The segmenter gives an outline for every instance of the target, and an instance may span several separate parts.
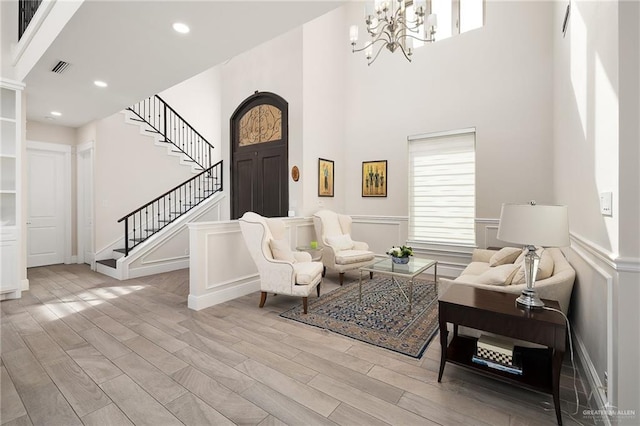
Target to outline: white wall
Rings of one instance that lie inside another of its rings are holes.
[[[272,92],[284,98],[288,103],[289,125],[289,170],[295,165],[303,165],[303,96],[302,87],[303,83],[302,62],[302,28],[297,28],[232,59],[227,63],[221,66],[222,120],[222,136],[221,141],[224,161],[225,191],[230,191],[230,118],[239,104],[257,91]],[[302,185],[289,179],[289,202],[298,203],[302,200]],[[307,173],[301,168],[302,179],[306,179]],[[229,211],[228,204],[225,209],[228,219]]]
[[[318,209],[326,208],[338,211],[345,211],[346,190],[350,182],[346,179],[348,162],[345,156],[347,142],[345,132],[345,124],[348,119],[345,100],[348,95],[346,84],[346,65],[348,52],[345,34],[341,29],[346,25],[346,8],[339,8],[303,26],[303,150],[303,158],[299,183],[303,188],[303,200],[291,200],[292,206],[300,216],[309,216]],[[334,160],[334,197],[318,197],[318,158]]]
[[[607,308],[609,288],[613,286],[614,272],[588,251],[590,246],[612,259],[617,248],[617,217],[603,217],[599,211],[599,192],[606,190],[614,191],[617,200],[617,102],[611,103],[611,97],[617,97],[617,40],[613,39],[616,35],[617,7],[616,3],[573,2],[568,32],[565,38],[558,34],[554,43],[555,58],[554,107],[554,131],[556,167],[555,193],[558,202],[569,206],[570,228],[574,236],[573,249],[567,256],[577,272],[573,303],[574,330],[581,339],[600,384],[604,385],[612,361],[604,343],[610,338],[606,325],[613,320]],[[596,108],[596,94],[599,90],[609,101],[607,112]],[[556,19],[563,19],[566,5],[557,4]],[[603,50],[615,55],[603,64],[600,54]],[[609,125],[607,130],[600,130],[600,125]],[[575,236],[579,236],[581,245],[576,244]],[[605,147],[611,154],[603,152]]]
[[[214,67],[160,93],[159,96],[163,99],[199,133],[214,147],[213,156],[213,163],[222,159],[221,138],[221,125],[220,94],[220,67]]]
[[[296,165],[302,170],[299,183],[290,182],[290,207],[300,215],[308,215],[323,207],[364,215],[407,216],[407,135],[466,127],[477,127],[477,217],[497,219],[502,202],[536,200],[540,203],[553,202],[552,143],[552,31],[540,31],[541,26],[552,25],[553,3],[527,2],[488,2],[486,27],[417,49],[411,64],[399,55],[383,52],[373,66],[367,66],[364,55],[351,53],[347,37],[349,24],[362,22],[362,5],[358,3],[336,10],[233,59],[221,68],[222,104],[222,143],[226,150],[224,158],[228,158],[229,118],[236,107],[256,90],[273,91],[289,101],[290,145],[289,167]],[[362,160],[389,160],[389,194],[387,198],[362,198],[360,189]],[[334,160],[336,169],[335,198],[317,197],[317,162],[319,157]],[[528,175],[533,184],[522,185]]]
[[[417,134],[472,127],[477,129],[476,152],[476,218],[498,218],[502,202],[537,200],[539,204],[552,201],[553,164],[551,115],[552,79],[551,31],[542,29],[555,28],[552,4],[539,2],[492,2],[486,2],[486,21],[484,27],[416,49],[410,64],[398,53],[383,51],[373,65],[368,66],[363,53],[354,54],[347,58],[346,111],[347,169],[346,211],[355,214],[407,215],[407,136]],[[361,161],[388,159],[388,198],[361,198]],[[361,24],[360,34],[364,34],[361,4],[353,4],[349,10],[349,19],[340,33],[345,34],[344,50],[349,48],[347,41],[348,23]]]
[[[124,124],[124,114],[118,113],[95,122],[95,168],[94,172],[95,222],[95,248],[97,253],[124,236],[124,225],[117,220],[139,207],[161,195],[194,175],[189,166],[181,166],[178,157],[167,154],[166,146],[155,146],[152,136],[140,135],[140,125]]]
[[[597,401],[610,404],[620,410],[636,410],[636,416],[629,418],[612,417],[622,424],[637,424],[640,413],[640,374],[636,368],[640,351],[638,335],[640,291],[639,283],[640,261],[640,220],[639,129],[638,125],[640,90],[639,80],[640,37],[638,30],[640,7],[637,2],[572,1],[568,34],[564,39],[559,33],[554,36],[554,115],[555,189],[556,201],[569,206],[572,246],[566,255],[578,273],[572,301],[572,319],[578,342]],[[600,213],[599,198],[601,192],[613,192],[613,215],[605,216]],[[556,22],[563,20],[566,4],[556,3]]]

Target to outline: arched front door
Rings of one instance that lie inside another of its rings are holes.
[[[237,219],[247,211],[253,211],[267,217],[287,217],[288,206],[288,103],[280,96],[267,92],[257,92],[240,104],[231,117],[231,173],[232,177],[231,188],[231,219]]]

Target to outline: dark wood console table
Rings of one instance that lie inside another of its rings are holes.
[[[558,424],[562,425],[559,395],[559,384],[561,367],[566,346],[567,332],[565,320],[560,313],[542,309],[530,310],[518,307],[515,300],[519,295],[481,289],[462,285],[452,285],[439,300],[439,323],[442,352],[438,379],[440,383],[444,371],[445,363],[450,362],[498,379],[520,386],[553,395],[556,415]],[[460,325],[508,337],[539,344],[548,347],[543,349],[522,348],[520,353],[522,362],[522,375],[517,375],[472,362],[472,356],[475,354],[477,339],[457,334]],[[453,323],[453,339],[448,343],[447,323]],[[559,305],[557,301],[544,300],[546,306],[560,310]]]

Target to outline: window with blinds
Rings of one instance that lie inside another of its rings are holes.
[[[465,129],[456,131],[421,135],[409,137],[409,240],[413,242],[466,246],[475,246],[475,129]]]

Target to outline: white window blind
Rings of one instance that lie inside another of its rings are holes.
[[[475,246],[475,129],[466,129],[459,131],[409,137],[409,241],[468,246]]]

